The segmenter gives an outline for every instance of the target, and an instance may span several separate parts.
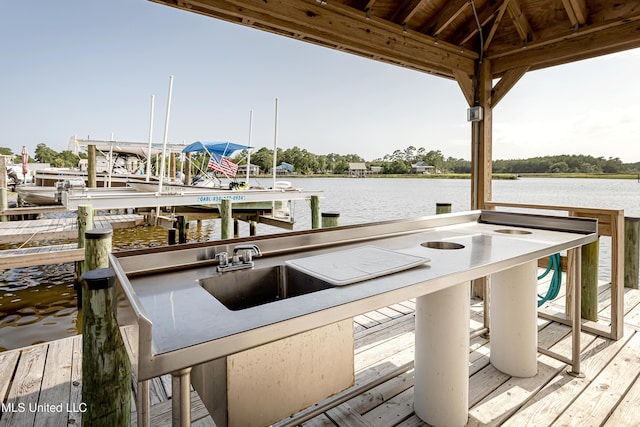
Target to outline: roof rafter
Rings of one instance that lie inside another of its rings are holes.
[[[516,29],[523,43],[526,44],[533,40],[534,35],[530,25],[522,9],[518,0],[507,0],[507,10],[512,19]]]
[[[563,5],[566,12],[573,27],[586,25],[587,21],[588,13],[586,4],[584,0],[562,0]]]
[[[418,30],[419,32],[428,34],[434,36],[438,35],[442,31],[458,16],[470,5],[469,0],[456,0],[452,1],[448,1],[443,9],[430,20],[426,21]]]
[[[253,27],[333,48],[343,49],[348,52],[448,77],[453,79],[452,69],[459,69],[472,74],[477,54],[442,41],[438,42],[431,37],[411,31],[406,31],[403,27],[373,16],[367,19],[362,12],[338,3],[323,4],[316,2],[302,2],[295,0],[248,2],[244,0],[186,0],[179,5],[170,0],[153,0],[158,2],[210,16],[238,23],[251,22]]]
[[[510,69],[529,65],[531,70],[538,69],[633,48],[640,47],[640,15],[626,17],[624,21],[618,21],[584,27],[579,31],[568,30],[563,34],[551,39],[537,40],[524,48],[488,55],[492,60],[492,72],[494,76],[498,76]]]
[[[404,2],[400,8],[398,8],[391,18],[390,20],[398,24],[404,24],[410,20],[417,11],[419,7],[425,0],[409,0]]]

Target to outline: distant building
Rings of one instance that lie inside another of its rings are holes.
[[[249,175],[252,176],[256,176],[260,174],[260,169],[258,165],[251,164],[250,166],[249,164]],[[245,164],[243,165],[239,165],[237,175],[242,176],[246,176],[247,172],[247,165]]]
[[[427,165],[425,161],[420,161],[412,165],[411,163],[411,167],[410,172],[412,174],[432,174],[436,172],[435,167],[433,166]]]
[[[366,176],[367,172],[367,169],[365,163],[351,163],[351,162],[347,165],[349,165],[349,176],[354,177],[362,177]]]
[[[383,170],[383,167],[381,166],[371,166],[370,169],[370,173],[373,174],[381,174]]]
[[[294,174],[295,170],[294,166],[285,162],[282,162],[281,164],[276,167],[276,175],[283,175]]]

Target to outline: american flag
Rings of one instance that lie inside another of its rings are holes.
[[[209,169],[223,173],[228,176],[236,176],[238,169],[238,165],[232,161],[225,157],[220,156],[212,155],[209,163],[208,164],[208,169]]]

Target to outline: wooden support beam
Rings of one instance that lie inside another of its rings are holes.
[[[518,0],[509,0],[507,3],[507,10],[509,14],[513,21],[515,27],[524,45],[526,45],[529,41],[533,40],[533,31],[528,21],[526,16],[523,12]]]
[[[587,21],[588,11],[584,0],[562,0],[563,5],[570,21],[573,27],[585,25]]]
[[[485,60],[479,65],[478,86],[478,94],[479,104],[483,109],[483,120],[473,123],[472,138],[473,143],[472,156],[472,209],[484,209],[484,202],[491,200],[492,160],[492,89],[491,64],[489,60]]]
[[[460,87],[465,98],[469,106],[474,106],[474,92],[473,83],[471,77],[467,74],[461,72],[457,70],[453,70],[454,75],[457,82]]]
[[[543,68],[633,48],[640,47],[640,14],[628,18],[624,23],[612,22],[582,27],[577,32],[569,28],[565,33],[551,39],[536,40],[527,44],[526,49],[520,48],[502,52],[487,52],[486,58],[492,59],[492,76],[496,77],[511,69],[526,66],[530,66],[530,71]],[[630,33],[637,36],[630,38]]]
[[[152,0],[158,3],[164,4],[240,24],[253,23],[256,28],[336,49],[340,49],[366,57],[373,58],[427,72],[452,77],[451,69],[459,69],[471,74],[477,54],[471,51],[463,50],[458,46],[442,42],[436,43],[435,38],[413,31],[404,31],[403,27],[372,16],[367,20],[362,12],[338,3],[299,2],[294,0],[262,1],[230,0],[197,0],[186,2],[181,6],[169,0]]]
[[[494,108],[498,103],[508,92],[520,79],[528,71],[529,67],[524,66],[513,69],[506,72],[495,86],[493,90],[492,99],[492,108]]]
[[[431,35],[436,36],[457,18],[470,4],[468,0],[457,0],[445,2],[444,8],[439,13],[434,14],[433,18],[425,23],[418,31],[421,32],[427,32]]]

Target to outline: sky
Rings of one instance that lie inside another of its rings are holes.
[[[315,154],[357,154],[369,161],[411,146],[441,151],[445,157],[471,159],[471,124],[466,121],[467,104],[456,81],[436,77],[141,0],[38,0],[4,3],[0,19],[0,145],[19,153],[24,145],[31,155],[40,142],[59,152],[67,148],[70,137],[148,142],[152,95],[154,99],[153,141],[162,142],[165,136],[169,79],[174,76],[167,135],[168,142],[188,144],[195,141],[230,141],[246,145],[249,140],[249,116],[253,110],[252,146],[273,148],[275,138],[275,105],[278,98],[277,146],[284,149],[296,146]],[[599,157],[617,157],[626,163],[640,162],[640,83],[636,77],[640,66],[640,48],[572,64],[527,73],[494,109],[493,159],[513,159],[562,154],[584,154]]]

